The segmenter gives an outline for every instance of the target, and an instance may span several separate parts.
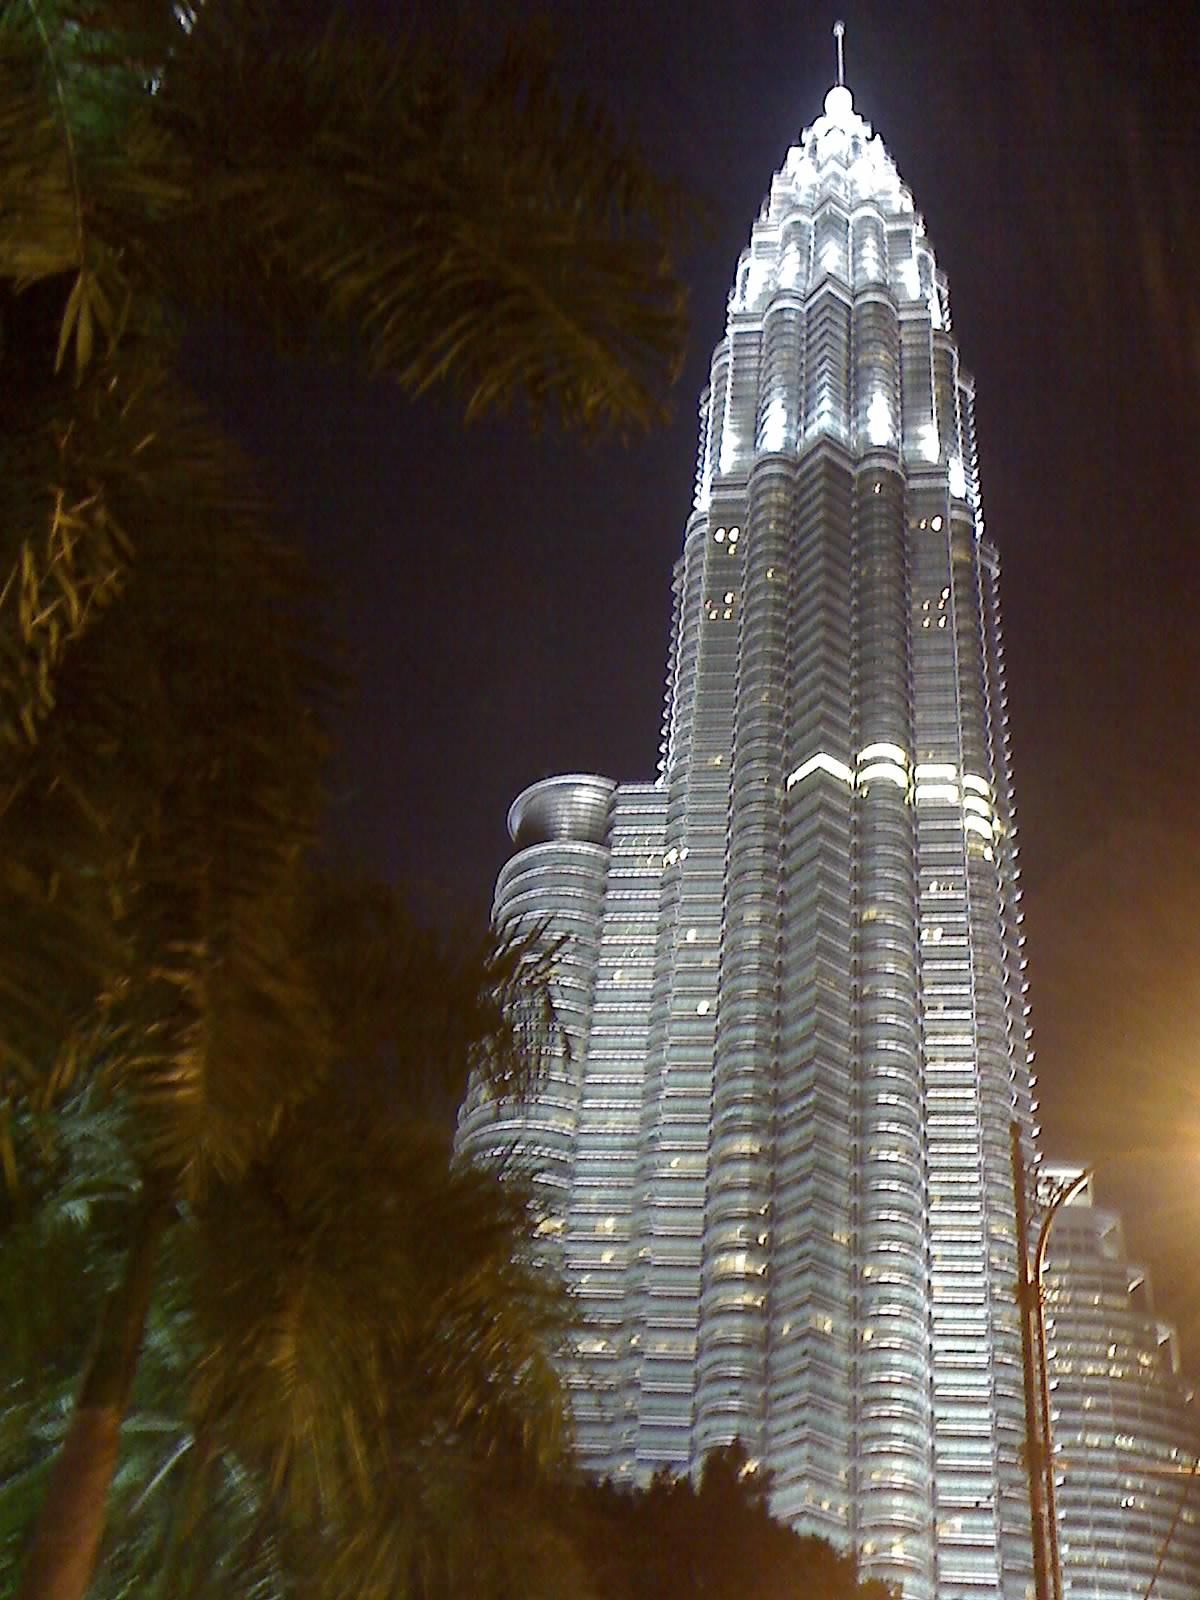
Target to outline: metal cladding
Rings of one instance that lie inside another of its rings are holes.
[[[558,839],[601,845],[606,842],[610,802],[616,785],[610,780],[593,775],[568,775],[546,779],[525,789],[510,808],[508,820],[510,835],[518,849]]]
[[[701,407],[696,496],[678,564],[662,762],[651,785],[572,778],[535,786],[513,807],[515,853],[500,875],[494,908],[501,923],[539,919],[563,936],[560,1007],[574,1048],[531,1107],[497,1110],[474,1092],[461,1118],[461,1148],[486,1156],[518,1143],[539,1155],[553,1199],[545,1226],[589,1320],[572,1380],[584,1463],[618,1477],[694,1467],[711,1448],[738,1439],[772,1471],[776,1514],[858,1551],[864,1573],[901,1583],[907,1600],[1024,1599],[1031,1577],[1008,1124],[1034,1134],[995,550],[983,534],[970,379],[960,368],[945,278],[893,163],[840,84],[777,174],[740,264]]]

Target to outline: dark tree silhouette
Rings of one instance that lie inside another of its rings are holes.
[[[102,1303],[23,1578],[25,1600],[79,1600],[91,1578],[162,1253],[181,1223],[256,1171],[338,1064],[338,1008],[305,946],[306,857],[320,820],[329,676],[307,583],[243,461],[180,381],[177,356],[188,323],[215,312],[287,349],[336,348],[413,392],[445,384],[470,414],[514,404],[582,426],[642,426],[657,417],[681,350],[682,295],[670,265],[669,196],[595,110],[558,99],[543,68],[510,53],[478,81],[412,43],[399,51],[338,25],[310,34],[270,0],[0,0],[0,832],[0,1170],[15,1213],[27,1206],[16,1123],[34,1117],[48,1140],[90,1085],[116,1105],[136,1177],[115,1274]]]
[[[599,1592],[610,1600],[777,1600],[784,1595],[808,1600],[900,1600],[893,1588],[877,1580],[860,1580],[854,1558],[840,1553],[824,1539],[797,1534],[769,1514],[770,1473],[752,1467],[742,1446],[736,1444],[707,1456],[697,1487],[687,1478],[661,1472],[644,1491],[605,1483],[581,1486],[571,1499],[569,1515],[588,1570]]]

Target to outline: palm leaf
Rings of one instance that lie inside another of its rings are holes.
[[[669,265],[682,207],[595,107],[562,102],[539,59],[513,48],[478,87],[468,85],[410,40],[400,58],[340,27],[311,45],[281,50],[275,28],[233,32],[217,10],[194,31],[167,80],[155,111],[191,150],[222,151],[223,164],[206,162],[193,177],[194,208],[175,228],[200,226],[237,244],[239,264],[213,280],[261,303],[262,287],[286,284],[301,297],[284,316],[312,315],[358,330],[372,364],[415,391],[448,381],[463,395],[469,415],[508,406],[520,395],[536,414],[553,407],[570,424],[646,423],[658,416],[680,358],[684,328],[683,295]],[[147,244],[147,264],[162,250],[160,272],[178,276],[180,241],[168,226]]]
[[[23,1095],[48,1104],[102,1064],[109,1083],[134,1089],[144,1109],[145,1150],[158,1163],[199,1176],[208,1160],[243,1161],[250,1143],[323,1067],[323,1024],[287,938],[288,919],[298,914],[298,867],[317,830],[324,748],[315,717],[330,682],[297,565],[263,531],[270,519],[237,457],[154,363],[132,357],[70,389],[74,416],[61,432],[53,421],[65,387],[51,382],[44,409],[5,417],[19,469],[0,490],[14,508],[7,535],[17,553],[28,544],[17,518],[52,449],[66,481],[87,482],[105,517],[76,531],[68,579],[51,564],[39,576],[47,606],[86,572],[120,570],[120,605],[76,606],[76,628],[27,638],[16,658],[37,666],[0,675],[11,709],[9,751],[0,755],[0,826],[8,893],[0,899],[0,1039]],[[29,675],[49,687],[37,704],[36,739],[25,732]],[[105,537],[109,526],[122,529],[120,545]]]
[[[681,241],[682,204],[595,106],[560,98],[538,51],[514,47],[476,84],[411,39],[398,53],[340,23],[314,38],[279,27],[275,9],[229,0],[204,7],[190,32],[164,30],[167,6],[149,31],[120,7],[41,2],[76,41],[70,74],[11,3],[0,10],[0,100],[0,214],[0,274],[19,284],[71,270],[77,275],[57,340],[60,358],[73,340],[78,368],[88,367],[95,326],[163,329],[166,310],[220,309],[294,347],[324,328],[413,392],[449,382],[472,416],[522,400],[535,416],[550,411],[577,425],[643,425],[659,417],[682,354],[685,301],[671,258]],[[152,55],[157,93],[145,92]]]
[[[373,1502],[380,1477],[379,1451],[393,1432],[413,1448],[488,1451],[504,1440],[518,1441],[530,1461],[559,1461],[568,1439],[565,1399],[551,1359],[571,1320],[570,1307],[556,1281],[531,1263],[527,1248],[533,1229],[528,1197],[488,1172],[448,1167],[445,1143],[405,1123],[387,1124],[376,1113],[338,1114],[323,1095],[286,1122],[262,1163],[239,1186],[214,1189],[204,1205],[195,1291],[206,1352],[199,1369],[193,1404],[200,1426],[227,1440],[263,1469],[301,1521],[316,1514],[338,1519]]]

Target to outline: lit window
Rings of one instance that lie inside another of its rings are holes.
[[[932,517],[931,524],[931,528],[935,531],[941,531],[943,524],[943,518],[939,515]]]
[[[740,529],[735,526],[729,529],[729,539],[731,542],[735,542],[739,539]]]
[[[686,940],[688,943],[692,943],[696,942],[697,936],[697,931],[694,927],[688,929],[686,933]]]
[[[715,530],[714,536],[715,542],[724,542],[726,537],[726,532],[725,528],[721,527]]]
[[[708,1015],[710,1008],[710,1000],[704,999],[698,1002],[696,1009],[699,1015]]]
[[[734,593],[731,591],[726,591],[724,595],[724,602],[727,606],[732,604],[734,600]]]

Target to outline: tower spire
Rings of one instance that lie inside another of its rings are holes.
[[[832,31],[836,46],[837,72],[837,77],[836,81],[838,86],[844,86],[844,48],[843,43],[845,31],[844,21],[838,20],[834,23]]]

